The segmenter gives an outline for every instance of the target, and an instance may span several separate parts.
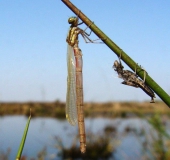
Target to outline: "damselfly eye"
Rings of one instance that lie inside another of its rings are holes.
[[[69,25],[70,24],[74,22],[75,21],[75,17],[70,17],[68,20]]]
[[[71,24],[77,24],[78,22],[78,21],[77,17],[71,17],[68,19],[68,23]]]

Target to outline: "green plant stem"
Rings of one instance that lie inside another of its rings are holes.
[[[30,115],[27,122],[24,132],[20,145],[18,151],[16,158],[16,160],[20,160],[24,146],[27,135],[28,130],[31,118],[31,115]]]

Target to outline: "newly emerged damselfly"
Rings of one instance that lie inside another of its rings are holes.
[[[78,38],[79,34],[82,35],[82,36],[86,43],[96,43],[94,39],[94,41],[89,38],[90,34],[87,33],[86,30],[89,26],[84,30],[83,30],[77,26],[80,25],[84,22],[78,23],[79,18],[78,17],[71,17],[68,19],[68,23],[71,24],[66,40],[68,44],[67,53],[67,63],[68,69],[67,86],[66,107],[66,117],[68,121],[71,125],[76,125],[78,119],[79,134],[80,138],[80,149],[82,153],[85,153],[86,149],[86,139],[85,128],[84,119],[83,100],[83,87],[82,66],[82,54],[81,50],[78,45],[79,43]]]

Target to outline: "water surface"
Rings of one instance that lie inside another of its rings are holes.
[[[116,152],[114,155],[115,159],[120,160],[125,159],[129,159],[134,160],[142,158],[142,140],[135,136],[136,134],[140,135],[144,131],[149,133],[152,129],[145,119],[134,118],[124,119],[118,118],[114,119],[104,118],[85,118],[86,128],[86,132],[92,132],[97,135],[98,134],[103,133],[104,128],[109,125],[116,128],[117,132],[116,136],[112,138],[118,143]],[[62,120],[51,118],[33,118],[31,120],[29,129],[24,149],[22,154],[31,157],[37,157],[37,153],[45,147],[46,147],[48,155],[48,160],[50,157],[55,157],[58,152],[56,145],[57,145],[54,137],[58,137],[61,138],[63,145],[67,147],[70,147],[74,139],[78,132],[78,128],[70,125],[66,120]],[[21,139],[27,120],[27,118],[23,116],[5,116],[0,118],[0,151],[6,152],[8,147],[11,149],[10,160],[16,159],[15,158]],[[135,132],[129,132],[129,130],[133,131]]]

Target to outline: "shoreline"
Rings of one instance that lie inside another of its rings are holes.
[[[125,117],[131,114],[134,115],[138,115],[138,116],[146,114],[152,114],[157,113],[170,115],[170,109],[167,105],[160,101],[155,102],[157,103],[141,102],[106,102],[102,103],[92,102],[84,103],[84,108],[85,116],[88,117],[100,116],[107,117]],[[37,117],[48,117],[65,118],[65,103],[63,102],[57,101],[55,102],[0,102],[0,116],[9,115],[24,115],[29,116],[30,112],[30,107],[31,109],[31,115]]]

